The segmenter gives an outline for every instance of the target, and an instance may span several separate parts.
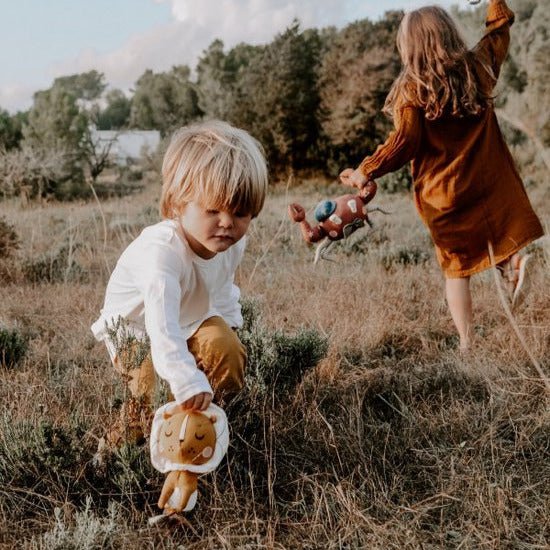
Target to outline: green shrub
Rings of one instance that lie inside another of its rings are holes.
[[[313,330],[300,328],[293,335],[277,330],[273,331],[267,328],[260,317],[257,303],[253,301],[243,301],[244,325],[239,331],[239,336],[246,348],[248,356],[244,390],[237,395],[226,407],[233,434],[230,464],[225,463],[215,477],[222,490],[226,486],[236,486],[245,491],[252,490],[258,500],[267,499],[272,487],[270,483],[270,464],[266,457],[266,449],[271,448],[274,454],[281,443],[284,433],[273,434],[272,428],[280,415],[285,416],[289,402],[306,373],[315,367],[328,351],[328,340]]]
[[[163,476],[153,468],[150,459],[148,445],[124,444],[107,458],[105,469],[96,472],[98,487],[102,486],[104,492],[123,498],[140,507],[150,500],[155,501],[159,495],[157,491],[162,485],[161,480]]]
[[[57,201],[64,201],[89,200],[93,196],[90,188],[83,179],[70,179],[57,182],[50,192]]]
[[[422,248],[415,246],[398,246],[384,251],[381,256],[381,262],[385,269],[389,270],[397,266],[417,265],[427,262],[430,258],[430,254]]]
[[[43,505],[49,505],[59,499],[81,505],[88,496],[101,508],[105,508],[113,498],[141,508],[158,498],[158,489],[161,485],[161,475],[153,470],[146,447],[137,445],[125,445],[108,455],[100,467],[93,461],[98,441],[89,437],[90,427],[79,417],[69,417],[65,423],[57,423],[48,418],[38,422],[31,420],[15,420],[7,410],[0,418],[0,483],[7,491],[0,496],[0,507],[17,503],[21,505],[18,495],[30,490],[44,498]]]
[[[28,338],[22,334],[19,330],[0,327],[0,364],[4,367],[12,367],[18,364],[24,357],[28,349]]]
[[[266,394],[271,392],[275,395],[281,397],[288,393],[302,378],[305,373],[317,365],[319,361],[325,357],[328,349],[328,339],[311,329],[300,328],[295,334],[286,334],[280,330],[270,331],[263,325],[259,316],[257,306],[252,302],[244,302],[243,307],[243,313],[244,323],[239,332],[239,337],[246,348],[248,354],[246,375],[245,379],[247,387],[254,390],[258,394]]]
[[[79,421],[73,421],[69,426],[57,425],[49,420],[42,420],[37,424],[31,420],[15,421],[7,411],[0,420],[0,482],[19,489],[27,488],[45,496],[64,492],[76,476],[76,472],[86,460],[83,442],[86,429]]]
[[[61,508],[55,507],[54,512],[55,524],[52,529],[33,539],[30,547],[34,550],[87,550],[120,548],[120,536],[121,528],[125,523],[120,506],[110,501],[105,518],[95,514],[92,498],[87,498],[83,510],[76,512],[72,521],[65,517]]]
[[[129,328],[127,321],[120,315],[114,324],[106,326],[107,335],[114,348],[117,355],[122,358],[125,363],[124,368],[130,370],[139,367],[150,352],[150,341],[147,335],[142,339],[137,338]]]
[[[23,262],[22,268],[24,276],[29,282],[36,283],[45,282],[49,283],[75,281],[83,281],[85,278],[85,274],[81,267],[74,258],[74,253],[77,247],[65,245],[55,252],[45,254],[35,259],[29,259]]]
[[[139,180],[134,181],[127,178],[119,179],[115,182],[97,182],[94,184],[94,188],[98,197],[104,199],[116,197],[123,197],[128,196],[143,190],[144,186],[143,182]]]
[[[389,194],[407,192],[412,188],[412,177],[408,165],[396,171],[388,174],[377,180],[377,182],[379,189]]]
[[[20,241],[18,236],[13,226],[7,223],[4,219],[0,218],[0,259],[6,258],[10,256],[18,249],[20,245]]]

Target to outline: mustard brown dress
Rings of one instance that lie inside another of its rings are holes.
[[[491,266],[487,244],[492,243],[496,263],[503,261],[543,234],[542,226],[530,203],[522,182],[501,132],[492,106],[487,107],[481,115],[460,118],[445,115],[435,120],[425,119],[422,109],[406,105],[396,118],[396,127],[384,144],[379,146],[373,155],[365,158],[359,168],[366,177],[373,180],[399,168],[410,160],[414,187],[415,205],[434,242],[439,263],[447,278],[467,277]],[[493,89],[509,45],[509,28],[515,16],[503,0],[489,3],[486,25],[486,33],[473,50],[478,78],[484,79],[488,89]]]

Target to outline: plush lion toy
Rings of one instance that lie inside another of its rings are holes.
[[[222,409],[212,403],[205,411],[182,411],[176,403],[171,402],[158,409],[153,419],[150,442],[151,461],[154,467],[162,473],[168,473],[164,483],[158,503],[159,508],[163,510],[163,515],[152,518],[152,522],[179,512],[193,510],[197,500],[198,475],[212,472],[219,464],[227,451],[229,440],[227,417]]]

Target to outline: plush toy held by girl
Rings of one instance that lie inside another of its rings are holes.
[[[472,50],[468,50],[453,21],[446,11],[436,6],[425,7],[405,14],[398,31],[397,44],[403,66],[387,97],[384,111],[394,117],[395,129],[384,143],[355,170],[348,168],[340,174],[341,183],[361,188],[369,182],[412,161],[415,203],[420,216],[430,231],[446,281],[446,296],[451,315],[460,336],[460,349],[467,350],[470,344],[472,328],[472,303],[469,285],[470,276],[491,267],[489,244],[494,251],[494,258],[509,285],[512,305],[519,303],[525,292],[530,256],[519,252],[528,244],[543,234],[542,226],[530,203],[514,162],[501,133],[493,107],[494,88],[509,46],[509,30],[515,16],[504,0],[489,0],[485,35]]]
[[[288,208],[289,218],[296,223],[299,223],[303,238],[308,244],[320,242],[315,252],[314,263],[320,258],[327,259],[326,253],[333,242],[344,239],[366,224],[373,226],[368,214],[375,211],[387,213],[380,208],[370,208],[366,205],[374,198],[377,190],[376,182],[370,182],[357,193],[342,195],[333,199],[327,199],[320,202],[315,209],[314,216],[318,224],[312,227],[307,220],[305,210],[299,203],[291,203]]]

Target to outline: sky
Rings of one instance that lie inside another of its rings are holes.
[[[282,32],[296,17],[304,28],[334,25],[340,28],[353,21],[367,17],[373,20],[380,18],[386,10],[409,9],[435,2],[427,0],[15,0],[0,0],[2,19],[2,34],[0,38],[0,108],[12,113],[30,108],[34,91],[50,88],[54,78],[96,69],[103,73],[108,86],[128,91],[145,70],[164,71],[175,65],[187,64],[193,69],[202,51],[214,40],[220,38],[228,49],[240,42],[259,44],[270,42],[277,33]],[[447,8],[451,0],[434,0]]]

